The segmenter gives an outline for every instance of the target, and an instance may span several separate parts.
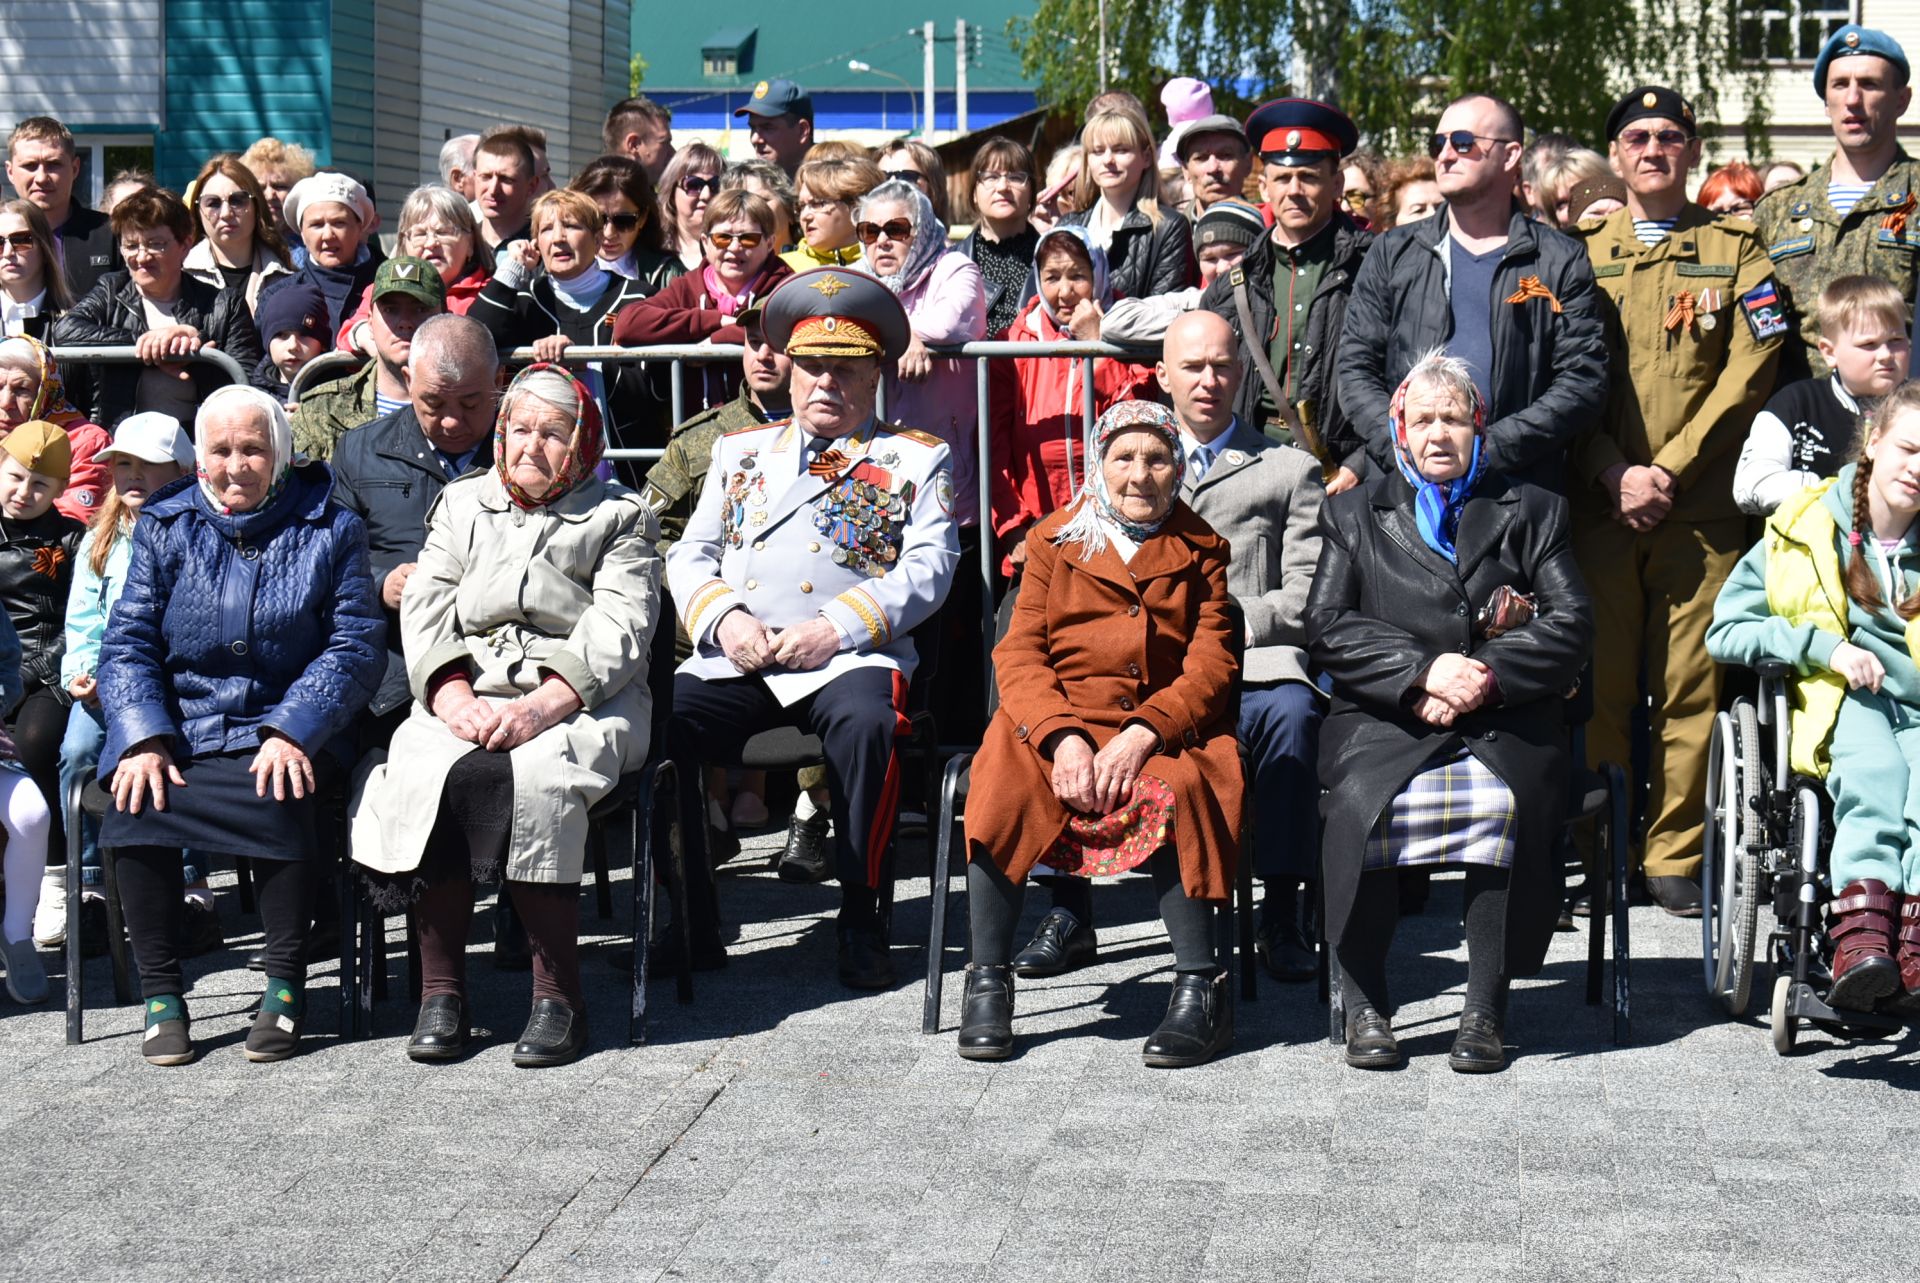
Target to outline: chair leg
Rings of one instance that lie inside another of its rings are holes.
[[[665,881],[684,965],[676,978],[676,1001],[681,1005],[692,1004],[694,997],[692,971],[694,925],[691,919],[688,866],[697,862],[705,877],[711,878],[711,868],[705,864],[703,855],[696,861],[689,857],[685,836],[697,826],[691,826],[682,805],[685,795],[678,784],[684,765],[674,761],[663,762],[653,796],[653,828],[649,832],[649,841],[663,840],[668,857]]]
[[[80,798],[85,782],[84,778],[73,781],[63,800],[66,820],[66,857],[68,895],[66,907],[66,1041],[70,1046],[83,1042],[84,974],[81,929],[83,820]]]
[[[1609,910],[1608,902],[1611,894],[1610,857],[1607,853],[1610,846],[1613,821],[1610,800],[1608,808],[1595,818],[1590,864],[1582,874],[1589,893],[1589,921],[1585,1001],[1588,1006],[1597,1006],[1601,1002],[1604,976],[1603,944]]]
[[[129,944],[126,936],[123,908],[118,886],[115,855],[110,849],[103,847],[101,851],[104,890],[108,919],[108,947],[112,965],[115,1000],[120,1006],[133,1003],[133,963]]]
[[[1236,945],[1238,957],[1240,999],[1249,1003],[1257,1001],[1257,973],[1255,940],[1256,928],[1251,862],[1247,857],[1248,848],[1244,847],[1237,871],[1234,892],[1237,901],[1236,924]]]
[[[1340,982],[1340,968],[1333,944],[1328,938],[1326,928],[1325,880],[1324,875],[1315,886],[1318,903],[1316,933],[1320,956],[1319,981],[1321,1000],[1327,1004],[1329,1016],[1329,1042],[1341,1045],[1345,1040],[1345,1014]]]
[[[379,978],[383,978],[386,969],[385,916],[379,913],[370,911],[358,916],[355,935],[359,958],[355,977],[356,1035],[362,1039],[372,1037],[374,1032],[374,1011]]]
[[[1614,833],[1608,854],[1610,862],[1614,966],[1614,1011],[1613,1034],[1616,1045],[1626,1045],[1631,1039],[1630,1006],[1630,961],[1629,916],[1627,909],[1628,850],[1627,789],[1624,772],[1616,765],[1608,765],[1609,790],[1613,798]]]
[[[234,861],[239,902],[243,913],[251,915],[257,913],[257,906],[250,862],[237,857]]]
[[[612,837],[603,826],[594,826],[598,831],[589,834],[589,844],[595,880],[596,909],[599,920],[608,921],[612,919],[614,910],[612,890],[609,873],[610,865],[608,845]]]
[[[933,859],[929,873],[930,914],[927,971],[923,1001],[922,1033],[929,1035],[939,1032],[944,973],[947,910],[951,889],[951,853],[955,826],[959,821],[957,811],[961,795],[960,782],[970,765],[970,755],[962,754],[948,761],[938,793],[938,814],[929,818],[938,825]]]
[[[338,984],[339,1036],[343,1041],[355,1039],[358,1034],[356,994],[358,990],[357,982],[359,901],[355,875],[350,855],[343,839],[339,853],[338,902],[339,906],[338,939],[340,947]],[[344,824],[340,831],[344,837]]]
[[[647,768],[642,776],[638,793],[628,818],[631,847],[629,853],[632,962],[627,1031],[629,1046],[644,1045],[647,1040],[647,987],[655,894],[651,843],[653,834],[653,804],[652,787],[658,767]],[[683,959],[683,969],[690,969],[691,959]]]

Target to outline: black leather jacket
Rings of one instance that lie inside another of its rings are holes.
[[[56,346],[130,346],[148,328],[138,289],[126,271],[118,270],[103,275],[92,290],[54,323],[52,334]],[[176,323],[194,326],[203,338],[236,360],[242,371],[250,374],[259,368],[264,353],[242,289],[222,290],[191,276],[182,276],[180,298],[173,311]],[[142,366],[134,364],[92,366],[84,388],[69,383],[69,392],[77,406],[90,411],[89,418],[110,430],[135,409],[135,398]],[[218,367],[200,361],[190,365],[198,401],[229,381]],[[76,368],[73,363],[63,363],[63,370]]]
[[[1112,293],[1115,298],[1137,298],[1164,294],[1188,288],[1198,279],[1192,246],[1192,227],[1186,217],[1170,206],[1162,207],[1162,220],[1156,225],[1138,207],[1130,211],[1114,231],[1107,253]],[[1092,216],[1088,210],[1069,213],[1060,220],[1063,225],[1089,226]]]
[[[0,599],[23,645],[22,678],[29,693],[41,685],[61,690],[60,671],[65,646],[64,627],[67,604],[75,568],[74,561],[87,527],[51,508],[47,513],[26,522],[0,518]]]

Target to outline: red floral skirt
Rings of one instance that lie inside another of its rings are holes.
[[[1143,774],[1136,779],[1130,803],[1104,816],[1073,814],[1058,839],[1041,858],[1041,864],[1070,875],[1091,877],[1123,873],[1145,862],[1158,849],[1172,840],[1175,798],[1169,784],[1153,775]]]

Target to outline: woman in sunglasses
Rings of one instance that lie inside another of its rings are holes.
[[[726,165],[721,153],[697,140],[679,151],[663,173],[659,186],[661,218],[667,250],[678,255],[687,271],[697,273],[705,261],[702,231],[705,210],[718,191]]]
[[[250,315],[255,310],[261,286],[274,276],[293,274],[287,247],[273,218],[261,216],[267,208],[265,195],[256,177],[235,155],[222,153],[208,160],[188,188],[188,205],[193,212],[196,237],[183,265],[186,274],[221,289],[242,289]]]
[[[614,341],[623,346],[744,342],[744,331],[734,318],[763,299],[794,272],[774,251],[774,212],[764,199],[739,187],[717,194],[705,209],[704,222],[706,262],[652,296],[622,308],[614,327]],[[725,404],[737,394],[742,369],[737,360],[686,367],[682,418],[701,409]]]
[[[28,200],[18,199],[0,204],[0,334],[46,340],[54,319],[72,305],[73,299],[61,268],[59,246],[42,211]]]
[[[948,187],[944,164],[936,151],[919,140],[896,139],[882,147],[878,159],[879,166],[888,179],[899,179],[910,183],[928,197],[936,216],[943,223],[949,222]]]
[[[591,162],[569,186],[592,199],[601,211],[602,220],[597,259],[603,269],[635,281],[649,296],[686,272],[686,266],[669,250],[652,183],[640,163],[624,155],[604,155]]]

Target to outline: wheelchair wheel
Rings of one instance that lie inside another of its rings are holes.
[[[1777,1054],[1784,1056],[1790,1054],[1796,1044],[1798,1029],[1798,1021],[1789,1011],[1789,997],[1793,981],[1791,975],[1783,974],[1775,977],[1771,1006],[1772,1043]]]
[[[1762,756],[1756,710],[1743,700],[1717,718],[1710,750],[1707,815],[1702,875],[1703,895],[1703,963],[1709,991],[1734,1018],[1744,1017],[1750,1004],[1755,958],[1761,828],[1758,802],[1769,782]]]

